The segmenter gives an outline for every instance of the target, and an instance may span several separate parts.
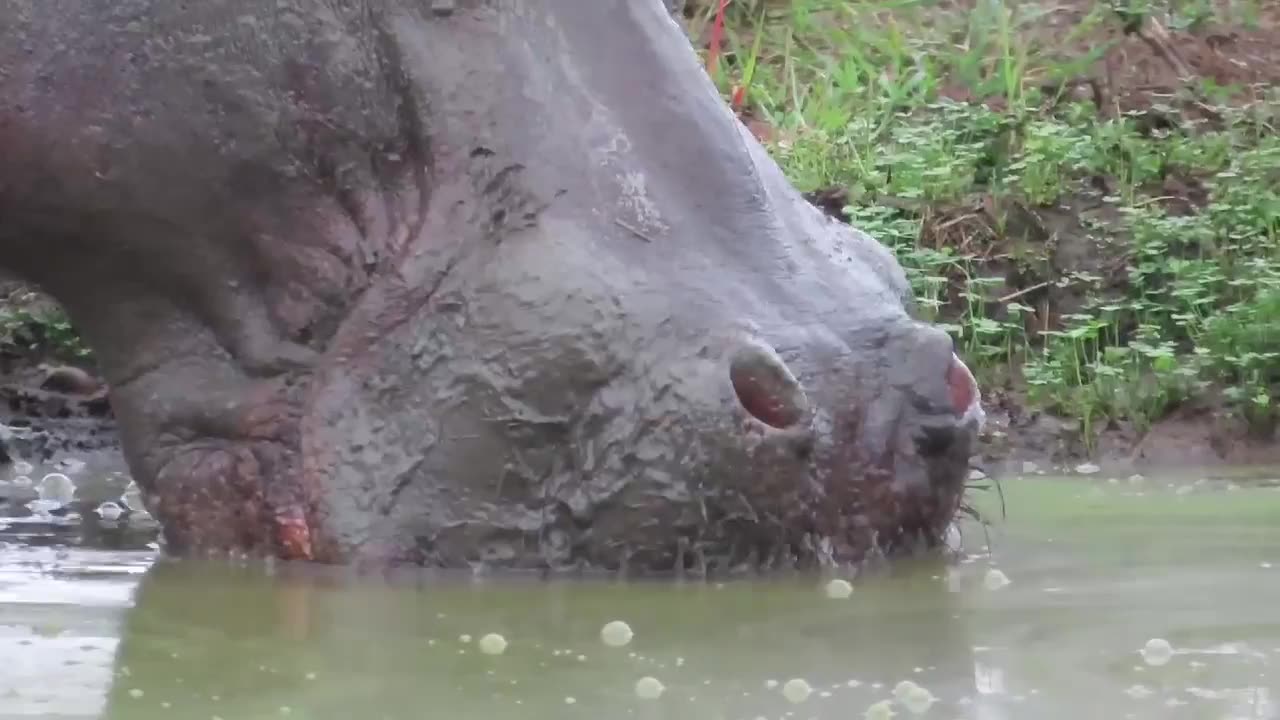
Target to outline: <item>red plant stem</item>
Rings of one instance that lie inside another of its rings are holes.
[[[724,26],[725,10],[729,0],[719,0],[718,7],[712,30],[707,61],[707,72],[714,80],[716,77],[717,65],[722,43]]]

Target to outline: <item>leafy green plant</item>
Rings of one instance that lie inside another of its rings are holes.
[[[738,0],[730,4],[730,52],[745,58],[725,91],[749,78],[752,114],[779,130],[770,150],[802,191],[838,186],[848,193],[847,218],[893,250],[910,280],[921,316],[947,326],[981,378],[1019,378],[1030,403],[1079,418],[1087,438],[1100,422],[1125,419],[1143,428],[1181,404],[1219,391],[1253,424],[1266,427],[1280,416],[1272,398],[1280,384],[1280,166],[1280,89],[1269,89],[1250,105],[1228,105],[1227,89],[1201,83],[1214,123],[1182,116],[1173,97],[1143,110],[1104,115],[1091,99],[1068,95],[1065,84],[1106,51],[1102,42],[1082,55],[1069,44],[1107,24],[1116,26],[1136,17],[1152,17],[1175,29],[1195,30],[1220,12],[1235,22],[1259,21],[1255,0],[1123,0],[1098,4],[1068,31],[1037,32],[1055,5],[984,0],[949,7],[919,0],[832,3],[815,0]],[[1074,251],[1077,257],[1107,250],[1107,259],[1080,268],[1058,267],[1061,222],[1049,221],[1069,210],[1095,249]],[[1069,290],[1086,298],[1061,308]],[[1020,289],[1004,287],[1010,276],[1022,277]]]

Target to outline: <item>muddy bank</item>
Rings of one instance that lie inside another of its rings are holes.
[[[10,542],[20,545],[74,545],[123,549],[158,547],[158,526],[145,510],[124,462],[118,432],[104,384],[54,301],[13,281],[0,283],[0,317],[3,321],[3,340],[0,344],[0,549]]]

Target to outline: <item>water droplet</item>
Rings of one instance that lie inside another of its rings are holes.
[[[564,702],[571,705],[576,703],[577,702],[575,698],[571,696],[565,698]]]
[[[472,639],[471,635],[467,634],[463,634],[459,636],[459,641],[463,643],[470,643]]]
[[[495,633],[489,633],[482,637],[479,642],[480,649],[484,654],[493,655],[500,655],[504,653],[508,643],[502,635]]]
[[[1152,666],[1162,666],[1168,663],[1172,659],[1173,653],[1173,649],[1170,643],[1166,640],[1159,638],[1154,638],[1147,641],[1141,652],[1144,662]]]
[[[34,471],[34,467],[31,463],[24,461],[15,461],[12,466],[12,470],[15,475],[28,475]]]
[[[128,691],[129,696],[136,699],[142,697],[144,693],[141,689],[137,688],[133,688]]]
[[[662,683],[657,679],[651,676],[645,676],[636,681],[635,688],[635,693],[639,698],[649,700],[658,699],[663,693],[665,689]]]
[[[787,681],[783,686],[782,693],[787,700],[796,704],[801,703],[808,699],[812,691],[811,686],[803,679],[797,677]]]
[[[992,591],[998,590],[1010,584],[1011,582],[1007,575],[997,568],[989,568],[985,575],[983,583],[985,588]]]
[[[634,635],[632,630],[628,624],[619,620],[615,620],[604,625],[601,631],[601,638],[604,643],[612,647],[621,647],[627,645],[632,639]]]
[[[847,580],[836,578],[827,583],[825,587],[825,592],[828,598],[835,599],[845,599],[850,597],[853,591],[853,586]]]

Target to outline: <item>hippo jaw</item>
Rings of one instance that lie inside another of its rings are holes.
[[[134,15],[102,18],[33,6],[17,44],[1,39],[0,121],[0,245],[5,261],[60,299],[102,360],[130,465],[173,552],[241,551],[317,561],[667,570],[700,564],[718,567],[857,562],[872,551],[894,552],[915,536],[935,541],[956,511],[980,404],[944,333],[911,320],[905,276],[885,247],[808,206],[719,97],[661,2],[526,3],[518,10],[464,2],[451,16],[430,16],[416,2],[384,0],[364,10],[231,0],[241,12],[225,43],[211,43],[200,29],[229,11],[155,2],[146,18],[163,32],[136,32]],[[46,77],[85,90],[73,109],[46,90]],[[51,51],[69,31],[94,62]]]

